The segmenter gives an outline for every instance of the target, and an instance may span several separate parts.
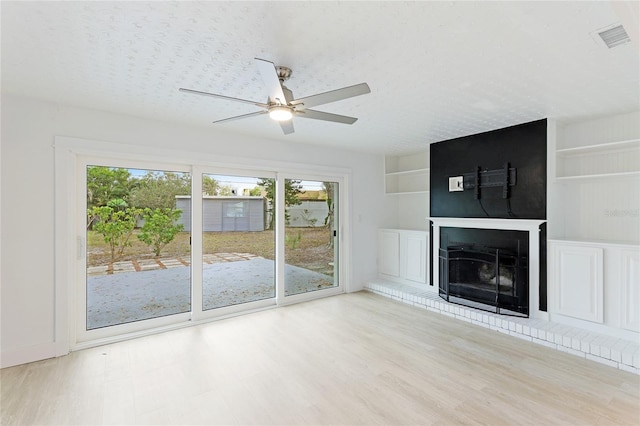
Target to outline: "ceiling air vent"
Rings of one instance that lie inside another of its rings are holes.
[[[602,40],[608,48],[612,48],[630,41],[630,38],[626,31],[622,25],[618,24],[598,32],[598,34]]]

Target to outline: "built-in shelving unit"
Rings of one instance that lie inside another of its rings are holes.
[[[557,160],[556,177],[560,180],[585,179],[640,176],[640,139],[630,139],[621,141],[566,148],[556,150]]]
[[[430,200],[430,166],[429,147],[422,151],[409,154],[397,155],[386,155],[384,161],[384,192],[387,196],[388,210],[393,213],[389,216],[389,222],[385,223],[385,227],[421,230],[429,230],[428,218],[430,214],[429,204]]]
[[[425,194],[429,192],[429,158],[428,151],[414,154],[397,156],[385,156],[385,194]]]
[[[548,264],[548,311],[551,321],[637,342],[640,330],[640,315],[638,309],[640,280],[640,111],[557,125],[550,138],[548,193],[549,237],[547,242]]]
[[[640,111],[628,113],[579,122],[568,123],[558,126],[555,140],[551,147],[550,164],[556,163],[550,170],[552,174],[548,189],[553,201],[551,208],[553,214],[549,238],[573,242],[593,240],[608,242],[616,241],[640,245],[640,150]]]

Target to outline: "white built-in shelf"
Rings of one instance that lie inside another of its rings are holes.
[[[429,193],[429,191],[407,191],[401,192],[395,191],[397,192],[386,192],[386,195],[420,195],[418,194],[428,195]]]
[[[558,125],[555,137],[549,139],[549,172],[553,177],[547,181],[552,195],[548,198],[549,240],[558,240],[565,244],[589,244],[595,242],[602,247],[623,242],[627,240],[636,241],[640,240],[640,222],[637,217],[640,206],[640,122],[640,111]]]
[[[429,151],[427,151],[406,155],[399,155],[391,156],[389,155],[385,157],[385,174],[393,174],[403,172],[423,171],[428,169],[430,167],[429,158]]]
[[[414,170],[389,173],[385,175],[385,193],[388,194],[425,193],[429,192],[429,169],[418,169]]]
[[[582,154],[597,153],[605,153],[613,150],[620,149],[626,150],[631,149],[636,149],[640,148],[640,139],[632,139],[628,140],[606,143],[561,149],[557,149],[556,152],[559,156],[570,156]]]
[[[631,172],[607,173],[596,174],[592,174],[565,176],[558,176],[556,180],[563,181],[581,180],[596,179],[610,178],[631,177],[640,177],[640,171],[635,171]]]
[[[430,169],[428,168],[424,168],[420,169],[408,170],[392,172],[387,172],[386,175],[387,176],[414,174],[428,174]]]
[[[556,150],[557,160],[556,176],[558,180],[567,181],[585,179],[632,177],[640,176],[640,138],[613,142],[561,149]]]
[[[429,178],[430,174],[429,163],[429,151],[409,155],[393,156],[385,156],[385,194],[427,194],[429,191]]]

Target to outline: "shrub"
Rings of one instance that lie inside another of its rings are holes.
[[[152,248],[155,256],[159,256],[163,248],[172,241],[177,233],[183,230],[183,225],[174,223],[180,218],[181,210],[177,209],[163,208],[150,209],[146,207],[143,214],[144,224],[137,238]]]
[[[93,230],[102,235],[103,235],[105,243],[109,244],[111,257],[111,263],[123,255],[125,247],[130,246],[131,242],[129,240],[136,226],[136,217],[140,212],[138,209],[128,208],[116,211],[113,207],[108,206],[92,207],[88,212],[88,216],[93,226]]]
[[[291,250],[295,249],[302,238],[301,232],[299,231],[294,237],[290,234],[285,234],[285,243]]]

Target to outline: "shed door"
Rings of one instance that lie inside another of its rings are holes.
[[[222,231],[251,231],[250,222],[250,210],[251,204],[247,201],[223,201],[222,218]]]

